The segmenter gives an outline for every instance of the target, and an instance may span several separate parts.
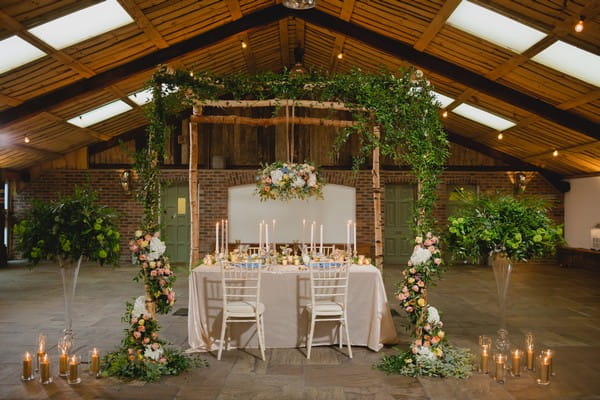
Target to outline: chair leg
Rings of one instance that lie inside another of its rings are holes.
[[[256,319],[257,333],[258,338],[259,342],[259,347],[261,352],[262,360],[265,361],[265,349],[263,333],[262,320],[262,315],[260,316],[257,315]]]
[[[343,326],[343,321],[340,321],[340,323],[338,326],[338,330],[339,348],[341,349],[343,346],[343,334],[342,330]]]
[[[348,352],[349,354],[349,358],[353,358],[351,346],[351,342],[350,340],[348,327],[347,318],[345,314],[343,324],[344,324],[347,342]]]
[[[217,359],[221,361],[221,357],[225,335],[226,328],[227,326],[227,322],[226,324],[227,319],[226,315],[223,315],[223,317],[221,331],[219,346],[218,354]]]
[[[315,318],[314,314],[311,313],[310,318],[310,329],[308,338],[307,343],[307,359],[310,359],[311,350],[313,337],[315,324]]]

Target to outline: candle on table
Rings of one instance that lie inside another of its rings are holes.
[[[269,250],[269,225],[267,224],[265,224],[265,241],[266,251],[268,254]]]
[[[309,253],[312,253],[314,249],[313,250],[314,242],[314,233],[315,223],[313,220],[313,223],[311,225],[310,244]]]
[[[219,222],[217,222],[216,225],[216,240],[215,249],[215,253],[218,257],[219,251]]]
[[[229,253],[228,248],[229,240],[228,223],[228,219],[225,219],[225,224],[224,233],[225,239],[223,245],[225,254],[227,254]]]
[[[550,369],[550,358],[543,353],[539,357],[539,377],[536,382],[541,385],[549,385]]]
[[[504,383],[505,375],[505,366],[506,358],[504,354],[498,353],[500,354],[495,354],[495,380],[499,383]]]
[[[262,249],[263,243],[263,222],[260,222],[259,225],[259,251],[263,250]]]
[[[275,233],[276,219],[273,219],[272,231],[271,240],[273,244],[273,248],[275,252],[277,252],[277,248],[276,244]]]
[[[38,348],[36,360],[36,370],[39,371],[40,363],[46,352],[45,351],[45,346],[46,338],[44,334],[40,334],[38,338]]]
[[[305,242],[306,236],[305,238],[306,224],[306,219],[303,219],[302,222],[302,248],[304,248]]]
[[[96,375],[99,373],[100,367],[100,356],[99,352],[97,348],[93,348],[90,358],[90,371],[92,375]]]
[[[348,220],[347,225],[347,231],[346,250],[349,255],[351,251],[350,242],[350,228],[352,221],[353,220]]]
[[[356,223],[355,221],[353,225],[354,235],[354,246],[353,255],[356,256],[357,254],[357,244],[356,227]]]
[[[65,349],[61,349],[61,353],[59,357],[59,375],[62,376],[67,376],[68,374],[68,355]]]
[[[72,356],[69,362],[69,374],[67,380],[68,384],[76,384],[80,383],[81,380],[79,376],[79,362],[78,357],[74,355],[75,356]]]
[[[529,331],[526,335],[525,341],[527,349],[526,350],[526,363],[527,369],[531,371],[532,370],[534,369],[534,334],[530,332]]]
[[[323,252],[323,224],[320,224],[320,249],[319,251],[322,257],[324,255]]]
[[[219,252],[224,252],[225,242],[225,224],[224,219],[221,219],[221,251]]]
[[[33,379],[33,374],[32,357],[30,353],[26,352],[24,356],[22,368],[22,379],[27,381]]]
[[[40,362],[40,381],[42,384],[46,384],[51,382],[50,371],[50,361],[47,354],[44,354],[44,355]]]
[[[481,347],[481,372],[485,374],[489,373],[489,356],[490,346],[487,344],[483,344]]]
[[[512,360],[511,368],[511,372],[513,376],[520,376],[521,362],[522,357],[523,353],[520,349],[516,349],[511,352]]]
[[[548,349],[543,352],[545,355],[549,360],[549,374],[552,376],[556,375],[555,374],[553,370],[553,361],[554,351],[549,349]]]

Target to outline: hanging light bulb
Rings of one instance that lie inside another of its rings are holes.
[[[30,143],[30,138],[26,135],[24,138],[24,142],[26,143]]]
[[[343,53],[341,52],[337,54],[337,58],[341,60],[343,57]]]
[[[444,110],[442,114],[443,119],[444,118],[447,118],[448,114],[448,111]]]
[[[190,71],[189,75],[191,76],[189,77],[194,77],[194,75],[193,71]]]
[[[554,150],[552,154],[554,157],[557,157],[559,153],[558,150]]]
[[[247,43],[244,41],[241,42],[241,47],[244,49],[248,48],[247,47]]]
[[[580,18],[576,25],[575,24],[574,30],[578,33],[582,32],[584,28],[584,22],[585,18],[584,16],[580,16]]]
[[[501,133],[499,133],[497,137],[499,139],[497,140],[502,140],[503,138],[503,134]]]

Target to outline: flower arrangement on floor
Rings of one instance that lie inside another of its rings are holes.
[[[313,196],[319,198],[323,197],[322,191],[323,181],[317,168],[310,163],[297,164],[278,161],[265,167],[258,171],[256,191],[262,201],[269,200],[282,200],[287,201],[291,199],[305,199]]]
[[[188,356],[175,349],[167,348],[164,340],[159,339],[158,333],[159,327],[157,320],[147,313],[144,303],[144,298],[142,295],[135,304],[127,303],[127,309],[121,321],[128,323],[129,327],[125,329],[125,333],[120,349],[105,356],[103,360],[102,371],[102,376],[115,376],[125,379],[140,379],[146,381],[156,381],[163,375],[177,375],[194,367],[206,366],[206,361]]]
[[[140,280],[144,283],[149,301],[155,305],[156,311],[160,314],[167,314],[172,308],[175,301],[175,294],[173,287],[176,278],[170,267],[169,260],[164,254],[166,248],[165,243],[161,241],[159,232],[150,233],[139,230],[135,232],[135,238],[129,242],[129,248],[134,255],[137,263],[141,266],[139,273],[134,279],[139,282]]]
[[[427,286],[432,283],[434,276],[439,274],[442,267],[442,261],[438,238],[428,232],[425,237],[417,237],[415,247],[406,269],[402,272],[403,280],[397,286],[396,294],[401,306],[407,314],[410,322],[414,339],[409,350],[395,355],[386,355],[376,366],[389,373],[397,373],[410,376],[449,376],[463,378],[470,375],[472,368],[472,356],[466,349],[459,349],[451,346],[446,337],[438,310],[427,302]]]

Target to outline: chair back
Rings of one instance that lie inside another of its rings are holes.
[[[260,251],[260,247],[256,246],[251,246],[249,247],[248,248],[247,253],[249,256],[258,255],[259,255]]]
[[[237,262],[221,261],[221,278],[222,286],[223,306],[226,307],[228,302],[233,301],[250,301],[260,303],[260,298],[261,274],[263,267],[261,263],[257,261],[241,262]]]
[[[330,256],[334,253],[336,249],[335,245],[332,245],[326,246],[324,244],[323,249],[322,256]],[[316,249],[320,251],[320,247],[318,245]]]
[[[347,302],[348,276],[348,263],[342,262],[311,262],[309,266],[311,285],[311,301],[313,305],[320,301],[342,301],[345,309]]]

